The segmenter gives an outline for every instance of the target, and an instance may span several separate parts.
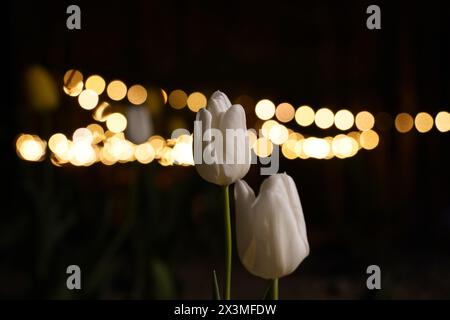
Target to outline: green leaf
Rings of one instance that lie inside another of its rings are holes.
[[[216,272],[217,271],[213,270],[213,300],[221,300],[220,293],[220,291],[217,278]]]

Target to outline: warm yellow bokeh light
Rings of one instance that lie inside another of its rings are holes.
[[[91,145],[81,142],[74,142],[73,146],[71,147],[72,155],[71,160],[70,158],[70,163],[76,166],[88,166],[92,164],[96,161],[96,155],[94,150]]]
[[[295,151],[298,157],[302,159],[308,159],[309,157],[304,151],[303,145],[305,140],[306,139],[302,139],[302,140],[297,141],[295,145]]]
[[[281,150],[284,157],[290,160],[297,158],[296,148],[296,144],[297,142],[298,141],[289,139],[284,143],[283,144]]]
[[[90,89],[97,93],[97,95],[101,95],[105,89],[106,84],[104,79],[100,76],[98,75],[92,75],[86,80],[85,87],[88,89]]]
[[[317,138],[313,137],[312,137],[305,139],[303,142],[303,150],[305,154],[309,157],[319,159],[323,159],[327,157],[330,152],[330,144],[324,139]]]
[[[178,138],[176,143],[172,150],[172,154],[174,159],[174,163],[178,165],[188,166],[189,165],[194,165],[193,152],[192,143],[194,138],[190,135],[183,135]]]
[[[302,126],[307,126],[311,125],[314,121],[315,117],[315,113],[313,109],[311,107],[307,106],[301,106],[296,110],[295,115],[295,119],[298,124]]]
[[[357,128],[361,131],[366,131],[372,129],[375,123],[375,119],[373,115],[370,112],[366,111],[360,111],[356,116],[355,123]]]
[[[127,89],[126,84],[119,80],[115,80],[111,82],[110,82],[107,87],[107,94],[109,98],[115,101],[119,101],[123,99],[127,94]]]
[[[435,121],[435,125],[437,129],[441,132],[446,132],[450,131],[450,113],[445,111],[440,111],[436,116]]]
[[[185,107],[187,103],[187,94],[182,90],[179,89],[172,91],[169,96],[168,99],[170,106],[174,108],[175,109],[181,109]]]
[[[137,161],[143,164],[147,164],[153,161],[155,157],[155,151],[150,143],[144,143],[139,145],[138,145],[135,150],[135,157]]]
[[[421,112],[416,115],[415,120],[415,125],[417,130],[421,133],[425,133],[431,130],[433,126],[434,122],[433,117],[429,114],[425,112]]]
[[[261,132],[260,134],[264,137],[269,138],[270,131],[274,126],[278,125],[278,122],[274,120],[269,120],[264,122],[261,128]]]
[[[86,89],[81,92],[78,97],[78,101],[81,107],[86,110],[91,110],[95,108],[97,106],[99,98],[96,92],[90,89]]]
[[[315,122],[318,127],[322,129],[326,129],[332,126],[334,122],[334,115],[332,111],[330,109],[326,108],[321,108],[316,112],[315,117]]]
[[[260,157],[267,157],[271,155],[273,150],[273,146],[272,142],[268,139],[264,137],[261,137],[255,141],[254,146],[253,144],[253,149],[256,155]]]
[[[73,69],[71,69],[66,72],[64,76],[64,84],[63,88],[66,94],[67,94],[72,97],[77,96],[82,92],[83,88],[83,76],[81,72],[77,70]]]
[[[294,118],[295,114],[295,110],[293,106],[291,104],[287,103],[280,103],[276,108],[276,112],[275,112],[277,119],[281,122],[286,123],[290,121]]]
[[[298,141],[299,140],[304,139],[304,136],[301,134],[297,132],[291,132],[288,137],[289,140],[294,140]]]
[[[371,150],[375,148],[379,143],[379,138],[378,134],[375,131],[371,130],[367,130],[369,131],[365,131],[360,134],[360,139],[359,139],[361,147],[367,150]]]
[[[201,108],[206,107],[207,103],[207,98],[200,92],[195,92],[190,94],[187,100],[187,104],[189,109],[194,112],[198,112]]]
[[[150,137],[148,141],[152,146],[155,151],[156,155],[157,154],[162,150],[166,143],[164,138],[158,135],[156,135],[151,137]]]
[[[168,100],[168,96],[165,90],[164,89],[160,89],[161,94],[162,98],[164,104],[166,104]]]
[[[134,104],[135,105],[140,105],[144,103],[147,99],[147,91],[143,86],[139,85],[132,85],[128,90],[127,97],[130,103]]]
[[[99,104],[99,105],[95,110],[92,116],[93,116],[93,119],[100,122],[105,122],[108,116],[112,113],[112,109],[110,105],[106,102],[103,102]]]
[[[344,109],[343,110],[339,110],[335,115],[334,119],[335,125],[338,129],[343,130],[347,130],[351,128],[353,126],[354,122],[354,118],[353,114],[348,110]]]
[[[357,142],[358,146],[358,151],[361,147],[360,142],[360,139],[361,133],[356,131],[352,131],[347,134],[348,137],[352,138]]]
[[[64,154],[67,150],[69,146],[68,141],[65,135],[61,133],[56,133],[51,136],[48,144],[51,151],[59,155],[60,154]]]
[[[104,131],[102,127],[100,125],[96,124],[91,124],[87,126],[87,128],[91,133],[93,137],[93,139],[92,143],[95,144],[99,143],[99,142],[103,141],[104,137]]]
[[[414,124],[414,120],[413,120],[412,116],[407,113],[401,113],[397,115],[395,119],[395,126],[398,131],[402,133],[405,133],[411,130]]]
[[[255,108],[255,112],[258,118],[262,120],[267,120],[273,117],[275,113],[275,106],[273,102],[267,99],[262,99],[256,104]]]
[[[342,134],[335,136],[332,142],[332,150],[335,156],[341,159],[353,156],[358,150],[358,145],[356,141],[352,138],[346,135]]]
[[[174,161],[175,161],[172,148],[165,146],[159,153],[159,163],[163,166],[168,166],[173,165]]]
[[[45,149],[46,145],[44,141],[42,141],[39,137],[35,136],[27,135],[21,135],[16,142],[16,147],[18,155],[23,159],[29,161],[38,161],[42,160],[45,154]]]
[[[288,140],[289,134],[288,130],[285,126],[280,124],[275,124],[277,125],[272,126],[269,131],[269,139],[274,143],[278,145],[280,145],[284,143],[284,142]]]
[[[120,113],[113,113],[108,116],[106,122],[107,129],[114,133],[118,133],[124,131],[126,128],[127,124],[127,120],[125,116]]]
[[[75,130],[73,134],[72,139],[74,143],[79,143],[92,144],[93,138],[92,132],[89,129],[85,128],[79,128]]]

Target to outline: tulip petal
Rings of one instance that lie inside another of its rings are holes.
[[[240,257],[244,264],[250,268],[253,268],[255,263],[255,240],[254,236],[253,223],[252,219],[254,219],[251,209],[255,199],[255,195],[251,187],[243,180],[235,181],[234,192],[236,212],[240,214],[236,214],[236,232],[238,251]]]
[[[233,105],[221,116],[219,126],[220,131],[224,134],[224,159],[225,163],[220,167],[224,176],[229,177],[229,181],[232,182],[243,178],[248,172],[250,168],[251,156],[247,132],[245,112],[241,105]]]
[[[211,96],[208,102],[208,110],[211,112],[213,120],[213,127],[218,127],[218,125],[214,122],[219,118],[221,114],[226,112],[230,107],[231,103],[227,95],[220,91],[215,91]]]
[[[298,191],[297,190],[296,185],[293,179],[288,175],[284,173],[280,175],[282,180],[285,185],[285,189],[288,196],[291,207],[296,214],[294,215],[296,219],[297,225],[299,229],[298,231],[300,235],[304,246],[308,256],[309,252],[309,246],[307,238],[307,233],[305,221],[302,207]]]

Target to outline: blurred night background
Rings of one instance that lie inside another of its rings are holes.
[[[288,127],[293,150],[280,151],[280,172],[286,172],[295,179],[305,214],[311,253],[293,274],[280,280],[280,299],[429,299],[450,297],[450,13],[445,8],[446,1],[276,1],[268,4],[223,1],[77,1],[73,2],[39,2],[5,1],[2,22],[6,25],[3,49],[5,88],[0,129],[2,176],[2,209],[0,214],[0,298],[45,298],[68,299],[209,299],[212,291],[212,270],[216,269],[221,283],[224,257],[221,188],[202,180],[192,165],[177,162],[172,153],[177,142],[169,140],[174,129],[183,128],[192,133],[196,109],[217,89],[246,108],[248,128],[259,129],[265,123],[255,113],[255,106],[261,99],[269,99],[276,106],[285,101],[295,108],[306,104],[316,111],[324,106],[334,112],[347,108],[355,117],[361,111],[369,111],[349,129],[339,130],[336,125],[300,125],[289,106],[270,116],[284,133]],[[318,159],[296,150],[297,142],[308,137],[328,138],[326,146],[332,146],[332,139],[344,133],[344,141],[358,142],[355,153]],[[234,298],[261,299],[268,283],[249,274],[241,264],[235,250],[232,295]],[[66,267],[76,263],[82,270],[82,290],[66,290]],[[380,265],[383,290],[366,290],[367,265]],[[66,10],[71,3],[81,7],[81,30],[67,30]],[[366,29],[367,7],[373,3],[381,7],[381,30]],[[106,151],[78,144],[79,158],[65,155],[66,145],[76,146],[75,139],[97,139]],[[88,94],[119,78],[116,88],[104,89],[97,104],[107,101],[108,114],[95,114],[96,94]],[[264,178],[255,164],[245,179],[256,191]],[[83,98],[77,96],[91,75],[101,75],[91,82],[92,89]],[[110,113],[127,115],[125,135],[120,133],[124,118],[104,121]],[[122,81],[129,88],[137,83],[135,98],[120,93]],[[139,155],[123,155],[142,143]],[[76,129],[94,125],[71,138]],[[48,139],[57,132],[52,145]],[[191,93],[199,93],[186,102]],[[271,113],[270,105],[262,113]]]

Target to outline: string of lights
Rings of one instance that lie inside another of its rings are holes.
[[[52,163],[58,167],[68,163],[77,166],[89,166],[99,162],[106,165],[136,161],[146,165],[156,159],[162,166],[177,165],[193,165],[192,144],[193,137],[189,131],[184,129],[174,138],[166,139],[159,135],[152,135],[145,142],[136,144],[127,139],[124,132],[129,124],[126,116],[112,107],[114,103],[126,99],[133,106],[151,105],[150,96],[144,86],[137,84],[128,87],[122,80],[113,80],[108,83],[99,75],[91,75],[84,82],[84,76],[79,70],[71,69],[65,73],[63,89],[68,96],[76,98],[81,109],[93,111],[92,118],[97,122],[74,131],[70,140],[62,133],[55,133],[48,139],[48,146]],[[374,129],[378,120],[381,124],[394,121],[395,129],[400,133],[408,133],[414,128],[420,133],[429,132],[435,126],[438,131],[444,133],[450,131],[450,113],[442,110],[433,118],[428,112],[420,112],[414,117],[407,113],[400,113],[393,119],[389,114],[381,113],[375,117],[371,112],[364,110],[354,114],[349,109],[342,109],[334,113],[331,109],[323,107],[315,110],[310,106],[302,105],[297,108],[287,102],[282,102],[276,106],[270,99],[263,99],[254,104],[254,111],[259,121],[255,126],[259,133],[254,129],[248,129],[249,140],[253,151],[258,157],[269,157],[275,147],[280,147],[282,155],[287,159],[331,159],[335,157],[341,159],[355,156],[361,149],[372,150],[378,146],[381,137]],[[187,106],[190,111],[196,112],[207,105],[207,97],[202,93],[197,91],[189,94],[179,88],[168,93],[160,88],[158,94],[163,105],[168,105],[177,110],[181,110]],[[21,134],[16,141],[17,154],[23,159],[29,161],[42,161],[46,156],[47,141],[35,135]],[[301,129],[313,125],[325,131],[333,126],[343,132],[334,136],[318,137],[306,136],[286,126],[294,120]],[[240,96],[235,100],[248,108],[253,100],[247,96]],[[105,91],[107,96],[111,101],[101,98]],[[354,127],[358,130],[349,131]]]

